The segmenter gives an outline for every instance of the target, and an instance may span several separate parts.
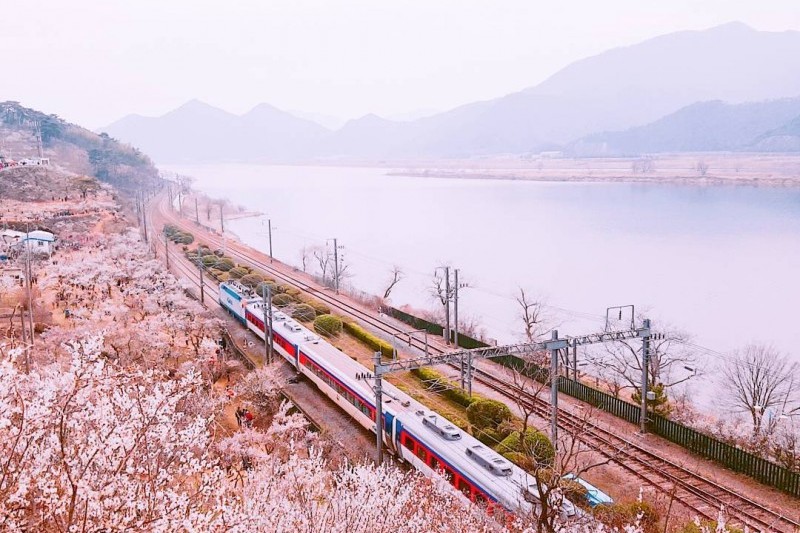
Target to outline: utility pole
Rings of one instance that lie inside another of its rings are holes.
[[[338,248],[338,242],[337,238],[333,238],[334,248],[334,280],[335,292],[338,296],[339,292],[339,271]]]
[[[578,381],[577,359],[577,345],[576,343],[573,347],[573,377],[574,381]]]
[[[221,231],[224,236],[224,225],[223,210],[223,206],[221,202],[220,205],[220,219]]]
[[[376,409],[375,413],[376,431],[377,459],[377,464],[381,465],[383,461],[383,427],[382,404],[382,377],[379,373],[379,368],[381,364],[381,352],[379,351],[374,353],[374,366],[375,388],[375,403]]]
[[[24,308],[18,304],[18,306],[20,310],[20,323],[22,340],[23,344],[26,343],[26,337],[27,339],[26,331],[26,327],[24,319]]]
[[[558,443],[557,439],[558,435],[558,353],[559,349],[551,346],[551,366],[550,370],[551,392],[551,440],[555,451],[557,451]],[[551,339],[554,344],[558,339],[558,331],[553,329]]]
[[[30,235],[29,225],[26,225],[26,270],[28,307],[29,329],[29,335],[31,346],[33,346],[35,342],[34,335],[34,326],[32,302],[32,271],[30,255]]]
[[[205,305],[204,304],[204,291],[203,264],[201,259],[198,255],[199,280],[200,282],[200,296],[201,304]]]
[[[646,433],[647,403],[648,381],[649,350],[650,348],[650,319],[643,319],[643,327],[645,334],[642,338],[642,372],[641,395],[640,430],[642,434]]]
[[[262,285],[263,309],[264,328],[265,336],[265,360],[266,364],[271,364],[273,361],[273,344],[272,321],[271,291],[269,286],[264,282]]]
[[[458,341],[458,299],[459,283],[458,276],[459,270],[457,267],[454,271],[454,285],[455,283],[454,292],[454,344],[457,348],[459,346]]]
[[[166,235],[164,237],[165,247],[166,267],[168,271],[169,269],[169,251],[168,242],[168,238]]]
[[[144,206],[144,201],[143,199],[142,216],[142,222],[144,231],[144,235],[145,243],[149,242],[148,241],[147,227],[146,218],[146,210]]]
[[[272,232],[271,219],[268,219],[268,231],[269,247],[270,263],[274,262],[273,261],[272,239]]]
[[[196,221],[199,225],[199,217],[198,200],[196,195],[194,199],[195,201],[195,207],[196,217]]]
[[[450,267],[445,265],[445,279],[446,309],[445,326],[446,344],[450,346],[450,299],[451,295],[450,282]]]

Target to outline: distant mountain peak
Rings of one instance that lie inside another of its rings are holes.
[[[740,21],[732,21],[711,28],[705,31],[738,31],[757,32],[757,30],[746,24]]]

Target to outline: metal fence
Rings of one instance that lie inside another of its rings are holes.
[[[749,476],[767,485],[777,488],[800,498],[800,472],[793,471],[684,425],[655,414],[648,414],[647,427],[649,431],[681,446],[690,451],[719,463],[735,471]],[[639,425],[641,410],[638,406],[576,381],[560,376],[558,386],[559,391],[632,423]],[[549,380],[549,369],[531,364],[511,355],[493,358],[497,363],[524,373],[534,379],[544,382]],[[433,334],[443,335],[443,327],[390,307],[385,307],[383,312],[419,329],[426,329]],[[466,348],[484,347],[486,344],[466,336],[459,335],[459,346]]]

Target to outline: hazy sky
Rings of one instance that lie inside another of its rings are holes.
[[[68,0],[0,0],[0,100],[11,99],[91,127],[100,127],[130,113],[161,115],[194,97],[239,114],[264,101],[279,107],[352,118],[371,112],[386,116],[421,110],[444,110],[467,102],[500,96],[538,83],[573,60],[672,31],[705,28],[738,19],[759,30],[800,29],[800,10],[797,0],[605,0],[561,0],[555,3],[532,0],[283,0]]]

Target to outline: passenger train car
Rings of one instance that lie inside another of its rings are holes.
[[[492,510],[499,505],[512,512],[529,513],[537,503],[535,480],[524,471],[442,417],[387,382],[383,383],[383,398],[384,443],[388,450],[402,460],[410,463],[428,476],[442,476],[469,500],[486,504]],[[279,310],[273,308],[273,343],[277,352],[364,427],[370,431],[375,432],[375,404],[372,383],[357,379],[357,375],[365,375],[369,370]],[[235,282],[224,282],[220,284],[219,303],[249,329],[261,338],[265,338],[264,301],[247,288]],[[576,514],[574,506],[565,500],[562,506],[562,516],[568,517]]]

